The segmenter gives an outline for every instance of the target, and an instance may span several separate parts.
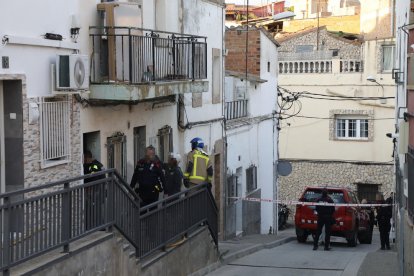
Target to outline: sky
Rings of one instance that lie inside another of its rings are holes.
[[[271,0],[249,0],[249,4],[252,5],[259,5],[274,2]],[[246,0],[225,0],[226,3],[245,4],[248,1]],[[287,4],[290,1],[286,1]]]

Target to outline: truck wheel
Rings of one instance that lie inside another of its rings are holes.
[[[296,232],[297,240],[299,243],[305,243],[307,239],[308,235],[305,231],[299,228],[296,228]]]
[[[347,238],[347,242],[349,247],[355,247],[357,244],[357,240],[358,236],[357,231],[355,231],[355,230],[351,232]]]
[[[373,229],[371,226],[370,229],[367,230],[358,234],[358,239],[361,244],[370,244],[372,243],[372,239]]]

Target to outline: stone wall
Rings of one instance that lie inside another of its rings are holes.
[[[24,140],[23,144],[24,152],[24,179],[25,187],[31,187],[71,177],[78,176],[82,173],[82,153],[81,142],[80,119],[80,104],[76,102],[75,98],[69,95],[67,99],[70,102],[70,159],[68,163],[45,168],[41,168],[40,157],[40,122],[33,124],[29,124],[29,120],[28,111],[30,102],[36,102],[38,99],[28,98],[26,97],[25,84],[23,86],[23,116]]]
[[[339,49],[339,57],[342,59],[361,59],[361,50],[362,48],[361,43],[348,40],[340,37],[336,37],[328,32],[326,28],[320,28],[319,39],[319,50]],[[314,45],[314,50],[316,50],[317,38],[317,28],[307,31],[283,38],[277,39],[281,46],[278,51],[279,51],[280,56],[283,56],[283,52],[296,52],[296,45]]]
[[[32,102],[38,103],[39,99],[37,98],[27,98],[27,88],[25,75],[16,74],[14,75],[4,75],[0,76],[0,79],[5,80],[22,80],[23,116],[23,146],[24,154],[23,158],[24,166],[24,186],[25,188],[43,184],[79,175],[82,173],[82,154],[81,143],[80,120],[80,105],[72,96],[68,96],[68,100],[71,102],[70,115],[70,155],[70,159],[68,163],[47,168],[42,169],[40,165],[40,120],[33,124],[29,124],[29,103]]]
[[[85,244],[83,248],[79,248],[65,256],[56,256],[49,261],[49,263],[42,259],[43,266],[38,268],[34,265],[29,267],[26,275],[58,276],[62,275],[125,275],[148,276],[188,275],[218,261],[218,252],[207,227],[192,235],[190,235],[187,241],[164,255],[157,258],[151,259],[151,256],[146,259],[137,260],[134,256],[129,254],[135,250],[131,247],[124,251],[124,243],[117,241],[119,235],[115,235],[111,238],[98,244],[93,245]],[[23,268],[17,267],[18,273]],[[142,266],[146,263],[145,267]]]
[[[226,30],[225,35],[225,42],[228,53],[225,60],[225,70],[241,73],[245,73],[246,68],[246,37],[247,33],[245,28],[238,27]],[[260,34],[260,30],[255,28],[249,28],[248,35],[248,51],[247,55],[248,63],[247,65],[248,73],[256,76],[260,76]]]
[[[379,163],[360,163],[356,162],[352,163],[337,161],[324,161],[302,160],[284,160],[292,162],[292,173],[288,176],[279,176],[279,198],[282,200],[294,200],[299,199],[306,186],[323,186],[327,185],[331,186],[348,187],[357,190],[356,184],[374,184],[379,185],[379,191],[384,193],[385,197],[389,196],[394,190],[394,168],[393,164]]]

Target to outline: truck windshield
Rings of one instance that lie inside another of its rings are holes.
[[[306,202],[314,202],[318,200],[322,195],[322,191],[320,190],[307,190],[304,195],[302,199]],[[339,191],[329,191],[328,189],[328,194],[332,199],[334,202],[335,203],[345,203],[344,196],[343,192]]]

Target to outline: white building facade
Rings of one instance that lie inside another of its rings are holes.
[[[252,55],[255,50],[260,49],[256,52],[257,60],[248,59],[249,63],[261,64],[256,68],[248,67],[249,74],[241,71],[246,67],[243,63],[243,57],[238,46],[240,41],[244,42],[245,36],[236,34],[238,31],[247,32],[242,27],[226,30],[226,49],[228,53],[226,60],[226,69],[225,88],[225,106],[227,153],[227,180],[226,193],[228,198],[239,197],[277,199],[276,181],[274,168],[278,155],[277,147],[278,133],[275,115],[277,108],[277,52],[278,43],[264,30],[253,28],[248,31],[250,39],[255,42],[248,47],[254,48]],[[276,227],[276,207],[273,203],[243,201],[229,198],[226,203],[225,215],[226,219],[225,233],[227,237],[234,235],[260,233],[265,234]]]
[[[185,168],[186,155],[190,150],[190,140],[196,136],[204,139],[207,152],[211,155],[215,173],[213,190],[217,198],[221,197],[222,168],[224,164],[223,133],[223,88],[224,78],[223,61],[224,3],[219,0],[180,1],[176,0],[132,1],[48,1],[42,5],[20,1],[0,4],[1,10],[8,12],[1,18],[0,36],[2,40],[0,51],[2,62],[0,69],[0,91],[2,102],[1,164],[2,192],[41,184],[82,174],[83,151],[87,149],[107,168],[117,168],[126,181],[130,182],[136,162],[143,157],[145,146],[154,145],[161,160],[166,161],[169,152],[179,152],[183,157],[181,164]],[[55,84],[62,81],[52,70],[59,71],[62,77],[64,59],[58,64],[57,55],[74,55],[74,65],[80,57],[84,61],[70,77],[83,81],[84,86],[71,89],[58,89]]]

